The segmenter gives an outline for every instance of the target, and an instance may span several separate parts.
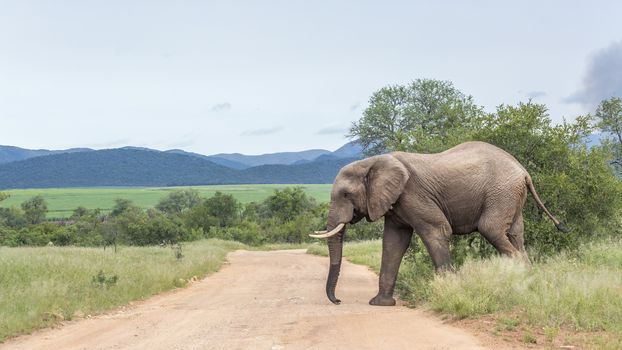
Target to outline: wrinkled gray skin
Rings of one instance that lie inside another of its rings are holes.
[[[370,300],[370,305],[395,306],[393,295],[396,278],[402,258],[410,243],[413,231],[421,237],[437,270],[451,270],[449,247],[449,241],[452,234],[467,234],[478,230],[500,253],[510,256],[525,257],[522,209],[529,190],[539,206],[553,221],[560,230],[565,231],[563,225],[549,213],[538,197],[529,175],[523,166],[512,156],[499,148],[483,142],[467,142],[439,154],[421,154],[398,152],[372,157],[351,163],[340,170],[333,185],[327,228],[329,232],[340,223],[353,224],[365,217],[370,222],[385,216],[382,259],[378,295]],[[327,297],[336,305],[340,302],[334,294],[341,264],[344,229],[339,234],[328,238],[330,265],[326,288]]]

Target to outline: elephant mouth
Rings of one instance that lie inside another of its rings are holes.
[[[351,220],[349,223],[351,224],[355,224],[364,218],[368,217],[366,218],[369,220],[368,216],[359,212],[355,209]]]

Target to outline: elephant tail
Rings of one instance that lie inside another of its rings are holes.
[[[539,208],[553,221],[555,225],[558,230],[565,233],[569,232],[569,229],[565,225],[552,215],[542,202],[539,197],[536,191],[531,178],[528,174],[525,179],[526,180],[526,184],[529,190],[536,202]]]

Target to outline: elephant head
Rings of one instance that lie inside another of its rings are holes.
[[[351,163],[341,169],[334,182],[331,194],[331,203],[327,223],[327,231],[316,231],[312,237],[321,238],[327,238],[330,258],[330,266],[326,286],[326,295],[332,303],[339,304],[340,300],[335,297],[335,290],[341,265],[343,241],[346,224],[353,224],[365,217],[368,221],[373,222],[385,215],[399,198],[403,191],[409,177],[406,167],[392,155],[388,154],[372,157]]]

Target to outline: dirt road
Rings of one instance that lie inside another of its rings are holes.
[[[372,307],[366,303],[377,291],[377,276],[364,267],[344,262],[336,294],[342,301],[341,305],[333,305],[325,298],[324,287],[328,262],[326,258],[308,255],[302,250],[291,251],[256,252],[240,251],[229,254],[228,263],[221,271],[193,284],[187,288],[165,293],[135,305],[93,318],[69,322],[58,328],[45,330],[12,340],[0,346],[3,349],[484,349],[473,336],[460,329],[444,324],[435,317],[419,310],[402,307]]]

